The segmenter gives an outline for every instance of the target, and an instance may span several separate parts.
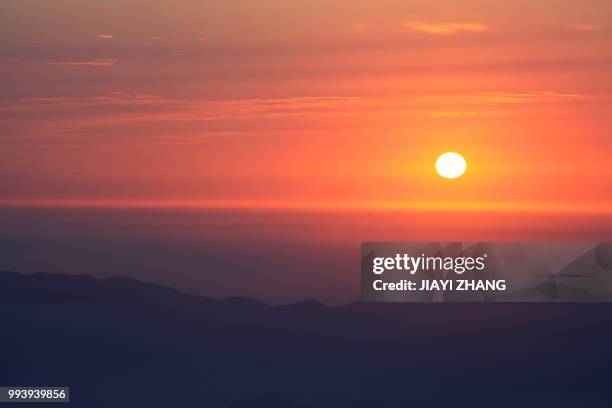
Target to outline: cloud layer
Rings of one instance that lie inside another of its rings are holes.
[[[484,24],[476,22],[438,22],[434,23],[430,22],[414,21],[409,21],[402,24],[407,29],[414,31],[427,34],[442,35],[450,35],[465,32],[482,32],[487,31],[487,27]]]

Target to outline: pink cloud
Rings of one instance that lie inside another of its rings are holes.
[[[440,22],[436,23],[416,21],[411,21],[403,23],[403,27],[416,32],[438,35],[447,35],[456,34],[460,32],[482,32],[487,30],[487,28],[484,24],[476,22]]]
[[[604,29],[600,26],[588,23],[569,23],[564,26],[568,29],[583,31],[601,31]]]
[[[117,60],[113,59],[94,59],[96,60],[80,61],[57,61],[45,62],[42,64],[53,65],[57,65],[78,66],[94,66],[98,67],[107,66],[111,66],[116,64]]]
[[[97,38],[107,40],[113,39],[115,38],[114,35],[110,34],[99,34],[97,37]]]

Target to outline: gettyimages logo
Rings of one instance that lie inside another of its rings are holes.
[[[439,256],[433,257],[422,254],[416,257],[405,254],[396,254],[395,257],[375,257],[373,263],[373,274],[381,274],[386,271],[399,270],[406,271],[413,275],[420,271],[432,271],[437,270],[452,271],[458,274],[462,274],[468,271],[483,271],[485,268],[485,261],[488,255],[484,254],[478,257],[443,257]]]
[[[575,302],[612,301],[612,243],[447,243],[433,242],[429,243],[363,243],[362,248],[362,297],[364,301],[377,302],[445,302],[449,301],[540,302],[551,302],[568,301]]]

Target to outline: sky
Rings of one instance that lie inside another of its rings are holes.
[[[189,1],[163,2],[159,1],[5,0],[0,5],[0,72],[3,82],[0,97],[1,147],[0,152],[1,200],[152,201],[196,201],[243,206],[373,206],[535,209],[609,212],[612,196],[610,156],[612,152],[610,106],[612,87],[612,5],[606,1],[375,1]],[[437,154],[450,150],[461,152],[469,162],[467,176],[450,184],[432,171]]]
[[[362,241],[535,240],[611,240],[612,222],[612,4],[607,0],[442,0],[438,1],[362,0],[178,0],[174,1],[114,0],[2,0],[0,10],[0,268],[26,272],[91,273],[97,276],[126,275],[215,296],[244,295],[275,301],[315,297],[332,301],[354,299],[358,290],[359,245]],[[433,170],[437,156],[446,151],[460,152],[468,161],[467,173],[457,180],[444,180]]]

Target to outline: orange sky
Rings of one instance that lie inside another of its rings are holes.
[[[612,213],[612,116],[612,3],[603,0],[567,1],[345,1],[154,1],[10,0],[0,3],[0,77],[3,81],[0,96],[0,203],[162,202],[193,201],[248,207],[267,206],[403,207],[411,209],[467,209]],[[433,164],[439,152],[456,150],[468,158],[468,173],[458,181],[443,180],[434,173]]]

